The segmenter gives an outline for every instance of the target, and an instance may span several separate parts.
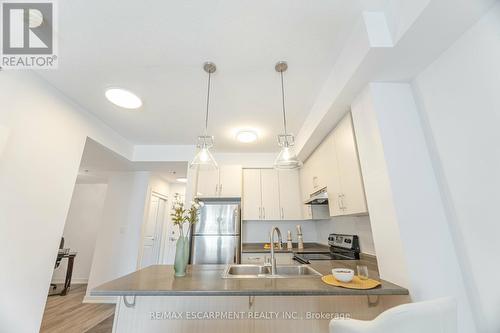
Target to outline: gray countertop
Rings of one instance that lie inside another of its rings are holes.
[[[329,246],[327,245],[316,243],[304,243],[304,249],[298,249],[297,243],[293,243],[293,249],[289,251],[286,247],[286,243],[283,243],[283,249],[281,250],[276,249],[275,251],[278,252],[308,253],[321,252],[329,252]],[[269,252],[271,249],[264,249],[264,243],[242,243],[242,253],[260,253]]]
[[[186,277],[174,277],[173,265],[154,265],[101,285],[91,291],[91,295],[96,296],[237,296],[299,296],[322,295],[340,296],[361,295],[408,295],[408,290],[399,286],[383,280],[380,287],[369,290],[354,290],[331,286],[322,282],[320,277],[310,278],[298,278],[276,279],[271,278],[253,279],[223,279],[221,275],[226,265],[198,265],[188,266]],[[354,267],[359,261],[333,261],[315,261],[310,265],[322,274],[330,274],[331,268],[346,267]],[[370,272],[374,278],[378,277],[377,272]]]

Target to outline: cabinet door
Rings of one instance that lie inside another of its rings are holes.
[[[260,220],[262,217],[262,208],[261,185],[261,173],[260,169],[243,169],[243,191],[242,200],[243,220]]]
[[[241,197],[242,193],[242,165],[225,165],[220,167],[219,172],[219,193],[221,197]]]
[[[215,169],[215,170],[198,170],[197,193],[197,197],[219,197],[219,170]]]
[[[340,185],[342,190],[340,196],[340,204],[345,215],[356,214],[363,214],[367,213],[367,208],[362,177],[351,117],[349,112],[341,121],[334,131],[334,139],[338,162]]]
[[[241,264],[249,264],[260,265],[264,265],[265,261],[265,256],[268,255],[269,257],[269,254],[263,253],[242,253],[241,258]]]
[[[313,189],[312,183],[311,160],[307,159],[304,163],[303,167],[301,168],[299,172],[301,189],[301,193],[302,201],[309,199],[310,195],[314,192]]]
[[[278,174],[276,170],[272,169],[261,169],[261,178],[262,198],[263,220],[280,220],[279,189],[279,185]]]
[[[294,263],[293,259],[294,255],[293,253],[275,253],[275,257],[277,265],[287,265],[294,264]]]
[[[299,170],[286,170],[282,171],[278,171],[279,183],[280,214],[282,220],[302,220],[302,205],[300,191],[299,174]]]
[[[312,211],[312,207],[311,205],[307,205],[303,204],[302,207],[302,219],[305,220],[312,220],[313,216]]]
[[[341,191],[340,177],[339,172],[337,155],[335,143],[335,135],[332,133],[327,137],[323,143],[324,148],[322,152],[325,156],[323,157],[325,165],[328,165],[328,174],[326,177],[326,185],[328,193],[329,199],[329,216],[337,216],[344,215],[344,212],[342,208],[340,199]]]

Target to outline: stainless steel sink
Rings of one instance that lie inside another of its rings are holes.
[[[277,274],[271,275],[271,266],[266,266],[243,264],[238,265],[234,264],[227,266],[222,275],[223,278],[238,278],[242,279],[249,278],[305,278],[320,277],[323,275],[307,265],[281,265],[277,266]]]

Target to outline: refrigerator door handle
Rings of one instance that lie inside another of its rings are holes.
[[[233,215],[233,219],[235,234],[238,235],[240,234],[240,208],[238,207],[234,209]]]

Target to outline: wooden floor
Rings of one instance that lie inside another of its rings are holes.
[[[111,333],[112,322],[115,306],[110,304],[82,303],[86,290],[87,285],[72,285],[70,292],[65,296],[54,296],[48,297],[46,304],[40,332],[43,333]]]

